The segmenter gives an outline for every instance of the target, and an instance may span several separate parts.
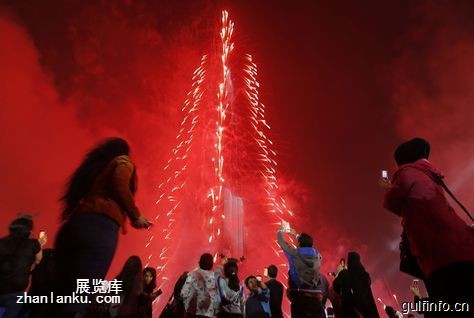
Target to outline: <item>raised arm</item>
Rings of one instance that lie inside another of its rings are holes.
[[[279,245],[283,250],[285,252],[291,255],[296,256],[297,254],[297,249],[291,246],[285,241],[284,237],[284,233],[282,229],[279,229],[277,233],[277,241]]]
[[[412,185],[412,183],[408,175],[410,171],[406,168],[400,170],[395,174],[390,187],[386,189],[384,200],[384,208],[390,211],[399,216],[401,216],[401,210],[404,203]]]

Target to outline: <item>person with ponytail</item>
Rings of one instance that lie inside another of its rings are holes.
[[[238,275],[238,263],[237,259],[229,258],[225,260],[223,267],[218,269],[216,272],[216,282],[218,294],[220,301],[217,317],[220,318],[242,318],[244,311],[244,301],[243,288],[240,283]]]

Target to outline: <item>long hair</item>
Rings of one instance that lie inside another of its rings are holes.
[[[80,201],[89,191],[95,179],[106,166],[110,162],[117,156],[125,155],[129,155],[130,151],[129,145],[124,139],[118,138],[111,138],[104,141],[86,155],[84,160],[80,166],[75,171],[70,178],[66,187],[66,190],[64,194],[60,199],[63,203],[62,220],[67,220]],[[134,171],[130,186],[132,193],[135,193],[136,189],[136,176]]]
[[[125,263],[120,273],[116,278],[117,280],[122,281],[122,292],[125,298],[136,288],[135,284],[139,281],[141,286],[142,276],[142,262],[138,256],[130,256]]]
[[[239,291],[240,289],[240,281],[237,274],[238,274],[238,267],[237,263],[232,261],[228,262],[224,264],[224,274],[226,278],[228,278],[229,282],[228,284],[229,288],[235,291]]]
[[[155,269],[151,267],[146,267],[143,271],[143,275],[147,274],[145,273],[150,273],[152,276],[152,281],[148,284],[145,283],[145,280],[144,283],[144,288],[143,288],[145,292],[151,294],[156,287],[156,278],[157,274]]]

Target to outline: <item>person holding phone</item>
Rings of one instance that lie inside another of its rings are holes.
[[[385,188],[384,207],[402,219],[402,225],[411,254],[415,256],[432,302],[442,301],[448,302],[453,306],[457,303],[469,302],[471,311],[467,313],[458,312],[458,317],[468,316],[472,317],[474,306],[472,287],[474,283],[474,229],[458,216],[445,196],[446,186],[443,181],[444,175],[428,160],[430,153],[430,144],[425,139],[415,138],[399,145],[393,154],[398,167],[391,180],[379,180],[380,185]],[[454,279],[459,276],[463,279]]]
[[[137,189],[136,169],[130,157],[130,147],[124,139],[118,138],[109,138],[90,151],[71,177],[67,185],[65,193],[61,199],[63,206],[62,217],[63,223],[56,238],[55,245],[59,285],[57,291],[59,295],[72,295],[76,290],[77,279],[89,279],[92,286],[92,279],[104,279],[113,259],[117,247],[119,228],[126,234],[126,221],[129,220],[132,226],[137,229],[145,229],[150,227],[151,223],[140,212],[135,203],[134,195]],[[89,305],[80,303],[66,304],[61,309],[64,316],[72,316],[76,313],[83,313]]]
[[[249,291],[249,295],[245,303],[245,318],[270,318],[271,316],[270,303],[269,305],[270,297],[270,291],[262,280],[255,276],[248,276],[245,280],[245,284]]]
[[[289,273],[287,294],[291,302],[291,312],[292,318],[312,317],[316,318],[325,317],[323,302],[324,296],[321,287],[321,279],[319,271],[321,264],[322,257],[318,251],[313,247],[313,238],[309,235],[305,233],[297,234],[293,228],[287,231],[282,226],[277,233],[277,242],[284,252],[289,264]],[[298,244],[296,248],[285,241],[284,236],[285,231],[296,237]]]
[[[31,216],[23,216],[10,223],[9,228],[9,235],[0,239],[0,306],[5,308],[3,318],[17,318],[23,304],[17,302],[17,297],[23,294],[29,283],[29,275],[33,264],[39,264],[42,258],[42,251],[38,239],[31,238],[31,233],[33,229],[33,222]]]

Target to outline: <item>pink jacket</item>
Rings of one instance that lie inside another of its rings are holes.
[[[395,173],[392,180],[392,187],[385,192],[384,207],[402,218],[402,225],[406,232],[412,253],[418,258],[419,264],[426,278],[436,270],[444,266],[458,262],[474,262],[474,229],[465,223],[455,212],[446,199],[443,188],[435,182],[433,174],[443,178],[442,174],[426,159],[421,159],[413,163],[402,165]]]

